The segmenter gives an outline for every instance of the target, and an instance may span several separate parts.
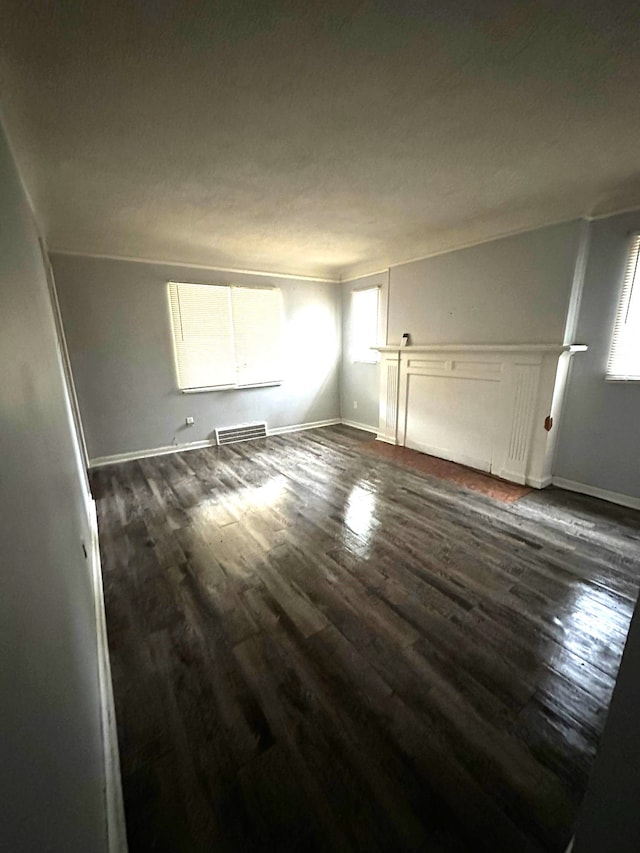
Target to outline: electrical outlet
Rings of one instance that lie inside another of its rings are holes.
[[[194,417],[191,416],[187,416],[185,420],[187,426],[189,426],[194,425],[195,421],[194,422]]]
[[[356,410],[357,410],[358,405],[356,400],[354,400],[353,403],[353,409]]]

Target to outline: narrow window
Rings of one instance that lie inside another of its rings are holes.
[[[630,249],[621,294],[618,306],[606,374],[608,380],[640,380],[640,271],[639,267],[640,247],[640,234],[634,234]]]
[[[350,357],[353,362],[376,363],[379,359],[379,353],[371,348],[378,343],[379,287],[352,291],[351,298],[350,337]]]

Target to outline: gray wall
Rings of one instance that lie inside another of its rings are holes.
[[[76,460],[49,296],[35,227],[5,139],[0,128],[0,445],[2,454],[0,478],[0,659],[2,760],[0,764],[0,848],[9,851],[51,851],[89,853],[106,849],[95,613],[89,562],[83,557],[82,542],[90,549],[84,490]]]
[[[604,379],[614,321],[627,255],[630,231],[640,230],[640,211],[592,222],[589,249],[582,297],[578,318],[576,340],[588,344],[588,351],[573,358],[565,402],[554,469],[556,476],[602,489],[640,498],[640,452],[638,442],[638,426],[640,422],[640,383],[608,383]]]
[[[336,284],[227,273],[166,265],[55,254],[51,257],[90,458],[94,458],[210,439],[215,428],[264,419],[270,428],[339,418],[340,286]],[[279,387],[183,394],[177,390],[166,286],[169,280],[209,283],[274,284],[282,288],[285,317],[285,382]],[[195,417],[195,426],[185,427],[185,416]]]
[[[563,342],[580,239],[581,221],[571,221],[393,267],[388,272],[343,283],[343,351],[341,381],[341,410],[343,418],[372,426],[378,424],[378,366],[350,363],[349,351],[350,296],[352,289],[377,284],[383,285],[385,319],[388,314],[388,327],[381,332],[381,342],[398,343],[405,330],[411,334],[411,343],[559,343]]]
[[[342,358],[341,381],[341,414],[342,418],[377,430],[379,419],[379,364],[352,363],[349,350],[350,346],[351,298],[353,290],[376,286],[380,287],[380,305],[379,344],[385,344],[387,302],[388,272],[385,272],[346,282],[342,286]]]
[[[388,342],[398,344],[403,332],[410,332],[412,344],[441,343],[562,343],[580,234],[580,221],[572,221],[390,268]]]

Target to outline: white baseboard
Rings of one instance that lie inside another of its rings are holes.
[[[96,508],[94,502],[87,497],[87,510],[91,532],[91,540],[90,554],[93,584],[97,639],[98,671],[100,696],[101,724],[104,757],[106,828],[109,853],[127,853],[127,843],[121,780],[116,721],[106,626]]]
[[[507,469],[497,470],[488,470],[484,469],[483,473],[489,474],[511,483],[518,485],[534,485],[530,480],[526,480],[524,474],[517,472],[513,472]]]
[[[470,457],[456,458],[454,459],[449,456],[443,455],[442,451],[435,452],[436,448],[428,448],[424,446],[420,446],[415,448],[418,452],[424,453],[448,461],[452,461],[472,468],[480,473],[492,474],[511,483],[525,485],[519,475],[514,475],[507,471],[503,472],[489,472],[483,467],[483,463]],[[552,478],[550,476],[542,478],[528,477],[525,484],[537,489],[542,489],[548,486],[552,483]],[[377,440],[393,445],[397,445],[397,441],[389,439],[380,434],[376,435]],[[349,423],[343,420],[342,423]]]
[[[203,440],[195,442],[161,447],[92,458],[89,464],[91,470],[109,465],[123,462],[203,448],[207,447],[216,446],[216,442],[211,440]],[[324,420],[267,429],[267,435],[278,435],[312,429],[339,424],[343,421],[339,418]],[[364,429],[367,427],[359,427]]]
[[[490,473],[490,462],[482,458],[475,457],[467,454],[455,453],[444,448],[433,446],[419,442],[414,442],[410,448],[419,452],[445,460],[460,464],[474,469],[483,473]]]
[[[180,452],[212,446],[215,446],[215,441],[207,440],[204,440],[195,442],[161,447],[117,454],[101,457],[97,457],[90,459],[89,467],[92,469],[103,467],[107,465],[128,461]]]
[[[325,420],[292,425],[267,429],[267,435],[277,435],[295,432],[340,424],[341,420],[338,418],[334,418]]]
[[[601,488],[554,476],[552,479],[553,485],[563,489],[584,494],[604,500],[626,507],[634,509],[640,509],[640,498],[602,489]]]
[[[552,478],[550,475],[543,478],[526,477],[526,485],[530,486],[537,489],[543,489],[552,484]]]
[[[372,433],[377,434],[378,431],[376,427],[342,418],[340,421],[342,424],[353,428]]]
[[[376,440],[395,446],[399,445],[396,439],[391,439],[382,434],[378,433],[376,435]]]

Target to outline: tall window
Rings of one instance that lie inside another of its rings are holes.
[[[242,388],[276,384],[282,382],[282,321],[281,294],[279,289],[175,283],[169,283],[169,294],[178,385],[184,391]]]
[[[379,359],[379,353],[371,348],[378,343],[379,288],[375,287],[361,290],[353,290],[351,296],[350,351],[351,360],[355,362],[376,363]]]
[[[615,380],[640,380],[640,270],[639,266],[640,250],[640,234],[635,234],[632,240],[620,299],[617,312],[607,369],[607,378]]]

